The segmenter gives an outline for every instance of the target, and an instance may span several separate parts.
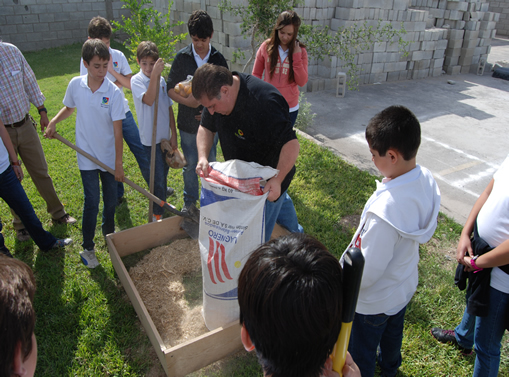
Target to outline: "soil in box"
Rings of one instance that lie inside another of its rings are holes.
[[[197,337],[208,332],[201,313],[202,307],[202,285],[201,262],[198,241],[189,239],[179,239],[167,245],[154,248],[134,264],[130,261],[129,274],[153,321],[162,339],[167,347],[173,347],[179,344]]]

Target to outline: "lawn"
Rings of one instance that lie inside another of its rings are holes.
[[[115,273],[98,223],[95,241],[100,267],[90,270],[81,264],[79,256],[81,237],[81,216],[83,204],[82,186],[74,151],[56,140],[46,140],[41,137],[51,175],[58,194],[67,211],[79,221],[74,225],[53,224],[44,204],[27,174],[23,185],[44,227],[58,237],[71,237],[75,242],[65,250],[43,253],[30,241],[20,244],[16,239],[8,208],[4,202],[0,203],[6,244],[13,254],[33,268],[38,282],[35,303],[37,315],[36,334],[40,351],[36,376],[160,376],[164,373],[137,316]],[[420,278],[419,287],[407,311],[403,348],[403,363],[398,376],[467,376],[472,374],[474,357],[465,357],[452,346],[437,343],[429,333],[430,328],[436,326],[451,328],[460,321],[464,307],[464,293],[459,291],[453,284],[455,245],[462,227],[441,213],[437,230],[432,240],[421,247]],[[355,230],[353,223],[375,187],[375,177],[346,163],[330,151],[300,136],[301,152],[297,162],[297,174],[290,188],[299,219],[305,230],[319,239],[339,258]],[[60,110],[67,83],[79,72],[80,44],[24,54],[38,77],[40,87],[47,98],[45,103],[50,119]],[[193,374],[197,376],[262,376],[261,371],[253,354],[239,353]],[[147,223],[148,202],[143,196],[126,185],[126,201],[116,211],[116,229],[123,230]],[[146,188],[133,155],[124,144],[124,164],[126,176]],[[183,204],[183,184],[180,171],[171,169],[169,183],[177,193],[169,200],[179,209]],[[56,126],[57,131],[70,141],[74,141],[74,116]],[[508,341],[505,337],[500,376],[509,376]],[[38,120],[37,110],[32,106],[31,114]],[[131,109],[135,116],[131,95],[128,91]]]

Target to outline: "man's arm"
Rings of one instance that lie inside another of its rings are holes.
[[[38,110],[40,115],[40,120],[41,132],[44,132],[49,123],[49,121],[46,108],[45,108],[44,104],[42,105],[37,107]]]
[[[471,246],[470,237],[472,234],[477,216],[488,198],[493,188],[494,182],[493,178],[479,197],[475,203],[468,217],[462,230],[457,248],[456,258],[459,264],[463,264],[467,267],[471,267],[470,262],[465,261],[465,256],[473,257],[473,251]]]
[[[53,139],[56,132],[56,124],[68,118],[74,112],[75,108],[71,108],[66,106],[64,106],[59,112],[49,123],[44,134],[45,139],[46,138]]]
[[[115,144],[115,180],[122,182],[124,181],[124,174],[122,158],[123,154],[123,143],[122,124],[122,120],[113,121]]]
[[[21,167],[21,165],[19,161],[13,145],[8,133],[2,121],[0,119],[0,136],[8,152],[12,165],[14,171],[19,181],[22,181],[23,177],[23,173]]]
[[[198,162],[196,168],[196,172],[199,176],[202,172],[204,177],[208,176],[209,167],[208,158],[213,142],[214,137],[214,133],[204,127],[201,124],[198,129],[196,141],[197,142],[198,158]]]
[[[298,156],[300,148],[300,145],[297,139],[293,139],[284,144],[281,150],[278,163],[277,168],[279,172],[277,176],[270,179],[265,186],[263,191],[264,193],[269,192],[267,200],[274,201],[278,199],[281,194],[281,184],[286,176],[294,166]]]

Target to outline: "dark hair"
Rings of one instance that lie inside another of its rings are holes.
[[[102,60],[109,61],[110,57],[109,50],[105,43],[98,39],[89,39],[83,44],[82,51],[82,57],[89,65],[94,56],[98,56]]]
[[[191,15],[188,21],[188,30],[190,36],[196,36],[199,38],[203,39],[211,37],[214,31],[213,27],[213,23],[208,13],[204,10],[195,10]]]
[[[21,345],[21,350],[24,360],[29,356],[32,350],[32,336],[34,332],[35,324],[35,311],[33,305],[33,300],[35,292],[35,279],[32,271],[26,264],[16,259],[7,257],[0,253],[0,365],[0,377],[6,377],[11,375],[12,363],[14,359],[16,346],[19,342]]]
[[[342,298],[342,269],[337,259],[319,241],[305,234],[295,233],[268,242],[262,245],[250,255],[239,277],[238,286],[238,298],[240,309],[240,323],[244,325],[255,347],[258,357],[266,375],[274,377],[287,376],[318,377],[321,373],[325,362],[331,353],[341,328]]]
[[[89,23],[88,30],[88,36],[91,38],[95,38],[102,39],[104,38],[111,39],[112,29],[111,25],[108,20],[100,16],[95,16],[97,17],[92,18]]]
[[[193,77],[192,94],[198,101],[205,94],[209,100],[216,98],[220,98],[220,93],[221,87],[226,85],[229,86],[233,85],[233,75],[226,67],[206,63],[196,70]]]
[[[141,41],[137,48],[137,58],[139,62],[142,58],[149,57],[153,58],[156,62],[159,58],[159,52],[157,47],[156,44],[150,41]]]
[[[407,108],[403,106],[391,106],[376,114],[369,122],[365,132],[365,136],[370,148],[376,150],[382,158],[389,149],[394,149],[401,153],[404,159],[408,161],[416,156],[418,149],[420,145],[421,137],[420,123],[414,114]]]
[[[285,11],[280,14],[273,29],[269,40],[267,44],[267,50],[270,60],[270,78],[272,78],[278,61],[279,52],[278,48],[281,43],[279,36],[278,31],[289,25],[294,25],[294,35],[288,46],[289,49],[288,54],[290,64],[289,79],[289,83],[294,82],[293,57],[294,50],[300,25],[301,25],[301,20],[297,13],[292,10]],[[304,44],[300,43],[300,46],[305,48]]]

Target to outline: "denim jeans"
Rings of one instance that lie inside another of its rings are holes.
[[[293,202],[287,191],[283,197],[282,195],[283,202],[280,209],[276,222],[280,225],[284,227],[288,230],[293,233],[303,233],[304,231],[302,226],[298,222],[297,216]]]
[[[167,164],[160,147],[160,144],[156,144],[155,166],[154,177],[154,195],[164,202],[166,200],[167,180],[169,169],[169,165]],[[153,215],[161,215],[164,213],[164,209],[157,204],[153,202]],[[144,146],[144,151],[150,162],[151,154],[151,146]]]
[[[298,113],[298,108],[297,110],[289,113],[291,122],[292,122],[292,126],[293,128],[295,124],[297,119]]]
[[[508,315],[509,317],[509,295],[490,287],[490,294],[489,313],[487,317],[478,317],[468,314],[466,308],[461,323],[456,327],[455,332],[458,344],[465,348],[471,349],[475,342],[475,350],[476,356],[473,377],[494,377],[498,376],[500,358],[501,340],[505,330],[505,322]]]
[[[377,361],[382,371],[382,375],[390,377],[394,377],[402,361],[400,349],[402,343],[405,311],[406,307],[395,315],[389,316],[384,314],[370,315],[363,315],[356,312],[353,323],[348,350],[359,367],[362,377],[374,377],[376,361]],[[379,352],[377,356],[377,349]]]
[[[150,176],[150,158],[146,156],[139,134],[139,130],[130,110],[125,114],[126,118],[122,120],[122,126],[123,138],[136,159],[143,177],[148,185]],[[117,182],[117,198],[121,198],[124,194],[124,187],[122,182]]]
[[[184,183],[184,204],[187,206],[194,204],[199,200],[199,186],[198,177],[195,171],[198,160],[198,154],[196,140],[196,134],[191,134],[180,130],[181,147],[185,158],[186,158],[187,164],[182,170]],[[218,134],[216,133],[213,144],[208,157],[208,161],[211,162],[216,161],[216,148],[218,140]]]
[[[285,200],[287,192],[286,190],[275,202],[271,202],[266,199],[265,206],[265,242],[269,241],[273,231],[275,224],[281,210],[281,208]]]
[[[102,231],[103,236],[114,232],[115,226],[114,220],[115,214],[116,194],[117,182],[112,174],[98,170],[80,170],[84,191],[84,206],[82,222],[82,229],[83,239],[82,248],[89,250],[93,250],[95,245],[94,238],[99,209],[100,193],[99,180],[101,181],[103,198]]]
[[[25,228],[39,248],[43,251],[50,250],[57,240],[53,235],[43,229],[42,225],[35,212],[21,184],[15,174],[11,166],[9,166],[4,172],[0,174],[0,195],[11,209],[14,210],[19,217]],[[1,236],[2,242],[3,244],[3,236]]]

